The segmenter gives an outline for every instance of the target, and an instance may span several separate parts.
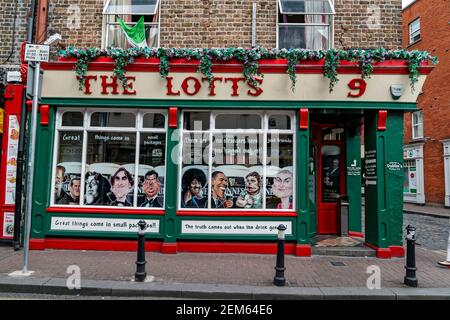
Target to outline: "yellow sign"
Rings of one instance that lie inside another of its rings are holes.
[[[0,133],[3,133],[4,117],[4,109],[0,109]]]

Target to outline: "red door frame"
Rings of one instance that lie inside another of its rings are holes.
[[[322,156],[321,151],[323,146],[332,145],[339,146],[341,151],[339,158],[340,166],[339,165],[340,183],[340,194],[346,194],[345,175],[345,145],[344,140],[322,140],[322,129],[341,127],[335,124],[318,124],[318,130],[317,143],[318,141],[317,156],[318,166],[317,173],[318,177],[317,190],[317,234],[337,234],[339,231],[339,209],[338,202],[334,203],[322,202]],[[336,218],[329,218],[331,214]]]

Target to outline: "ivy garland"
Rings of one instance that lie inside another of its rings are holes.
[[[413,91],[415,85],[418,81],[419,73],[418,69],[423,62],[430,61],[434,64],[438,64],[438,59],[425,51],[387,50],[382,48],[367,50],[358,49],[340,50],[333,49],[316,51],[303,49],[268,49],[257,47],[251,49],[237,48],[194,49],[186,48],[132,48],[128,49],[110,48],[103,50],[95,48],[79,49],[70,46],[65,50],[60,51],[60,56],[66,58],[77,58],[75,69],[79,82],[79,89],[83,90],[85,77],[88,70],[88,64],[98,57],[110,57],[115,61],[114,74],[125,87],[127,85],[126,76],[126,66],[134,62],[136,57],[155,58],[160,58],[160,74],[162,78],[166,78],[170,70],[169,61],[173,58],[184,58],[188,60],[194,59],[200,61],[198,71],[206,77],[211,85],[213,78],[212,69],[213,61],[222,62],[234,59],[243,64],[243,75],[248,82],[254,86],[258,85],[257,79],[263,77],[259,69],[259,59],[287,59],[288,63],[287,71],[291,81],[291,90],[295,91],[296,79],[295,69],[298,62],[309,60],[315,61],[324,59],[325,63],[323,76],[330,80],[328,91],[332,92],[334,87],[339,80],[337,69],[342,60],[358,62],[361,68],[361,78],[370,78],[373,71],[373,63],[395,59],[406,60],[409,71],[410,85]]]

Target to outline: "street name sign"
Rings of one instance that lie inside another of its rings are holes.
[[[49,62],[50,46],[46,45],[44,45],[26,44],[25,53],[25,57],[23,58],[27,61],[42,62]]]

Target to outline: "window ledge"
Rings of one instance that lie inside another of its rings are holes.
[[[426,141],[425,137],[422,137],[418,138],[414,138],[409,141],[409,144],[417,143],[424,142],[422,143],[426,142]]]
[[[117,208],[83,207],[67,207],[54,206],[47,208],[46,213],[74,213],[83,214],[87,213],[94,214],[117,214],[126,215],[131,214],[138,215],[164,215],[166,210],[162,209],[134,208],[129,208],[125,207]]]
[[[231,211],[226,209],[224,210],[218,210],[214,211],[210,210],[178,210],[176,214],[179,216],[233,216],[237,217],[248,216],[262,216],[266,217],[270,216],[283,217],[297,217],[297,212],[293,211],[255,211],[235,210]]]

